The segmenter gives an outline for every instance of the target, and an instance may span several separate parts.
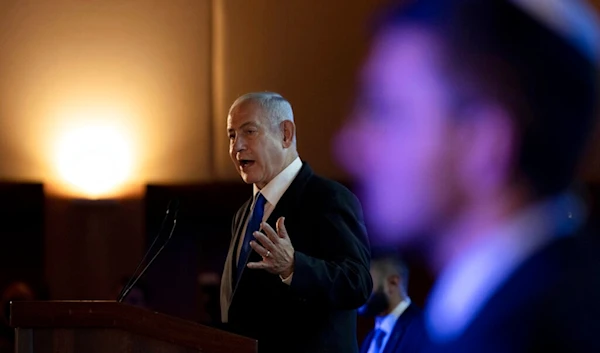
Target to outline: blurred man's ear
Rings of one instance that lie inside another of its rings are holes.
[[[283,147],[287,148],[291,146],[293,142],[293,138],[295,134],[295,125],[292,121],[288,120],[286,120],[281,123],[281,126],[283,134]]]

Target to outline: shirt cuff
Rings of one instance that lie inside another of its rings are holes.
[[[293,276],[293,272],[286,278],[284,278],[280,275],[279,277],[281,278],[282,282],[288,285],[291,285],[292,278]]]

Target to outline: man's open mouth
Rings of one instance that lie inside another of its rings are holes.
[[[245,159],[241,159],[243,160],[239,160],[239,162],[240,166],[244,169],[249,167],[253,165],[255,162],[256,161]]]

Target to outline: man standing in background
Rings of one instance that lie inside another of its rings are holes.
[[[409,270],[407,266],[398,256],[388,255],[371,259],[371,274],[373,281],[373,293],[365,305],[359,309],[359,314],[367,316],[375,316],[375,328],[366,337],[361,348],[361,353],[404,353],[419,352],[424,345],[426,338],[422,320],[421,309],[411,302],[408,293]]]
[[[347,353],[358,352],[356,329],[356,309],[366,302],[373,287],[369,271],[370,253],[361,207],[356,197],[342,185],[314,174],[308,165],[299,158],[296,148],[296,131],[292,109],[288,101],[275,92],[248,93],[237,99],[230,109],[227,121],[227,131],[230,143],[230,157],[245,183],[253,184],[253,196],[237,211],[232,226],[232,238],[221,282],[221,305],[222,319],[233,332],[257,339],[260,352],[334,352]]]
[[[348,170],[361,182],[368,222],[381,237],[377,243],[401,245],[422,253],[438,276],[424,312],[432,352],[488,353],[553,352],[600,352],[600,258],[596,238],[586,234],[581,203],[569,190],[595,123],[598,94],[598,26],[592,10],[577,0],[536,1],[532,0],[420,0],[387,12],[378,28],[368,60],[361,73],[361,84],[355,114],[340,136],[337,152]]]

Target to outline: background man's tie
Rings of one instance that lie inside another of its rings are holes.
[[[380,353],[382,350],[382,346],[383,340],[386,335],[385,331],[379,328],[377,328],[374,333],[372,341],[373,343],[373,353]]]

